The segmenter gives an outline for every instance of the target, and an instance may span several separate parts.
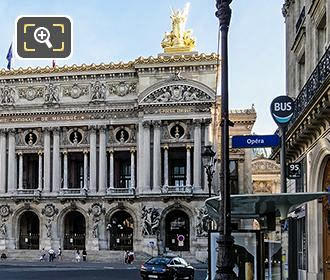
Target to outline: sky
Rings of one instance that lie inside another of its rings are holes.
[[[0,0],[0,68],[5,68],[7,64],[6,55],[14,35],[14,24],[17,17],[24,15],[69,15],[73,21],[73,55],[69,60],[56,62],[59,65],[104,63],[134,60],[140,56],[149,57],[163,52],[160,43],[166,31],[170,31],[170,7],[182,9],[188,0],[142,0],[136,1],[90,0]],[[230,109],[240,109],[251,108],[253,103],[257,112],[257,120],[254,127],[253,132],[257,134],[273,134],[276,128],[269,111],[270,103],[276,96],[285,94],[285,51],[284,20],[281,13],[282,0],[233,0],[231,5],[233,10],[229,36],[229,101]],[[186,27],[193,30],[193,34],[197,41],[197,46],[196,50],[200,53],[207,53],[217,52],[218,28],[218,20],[215,16],[215,0],[189,0],[191,5]],[[13,59],[13,68],[42,66],[51,65],[51,61],[25,61]]]

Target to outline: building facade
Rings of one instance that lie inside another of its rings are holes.
[[[69,250],[86,248],[90,252],[113,252],[129,250],[151,254],[161,253],[165,251],[179,251],[195,259],[205,260],[207,256],[207,214],[203,206],[208,194],[206,179],[201,158],[202,149],[206,145],[216,145],[217,139],[214,132],[218,130],[218,104],[216,100],[216,77],[218,58],[215,54],[208,55],[190,52],[195,42],[180,24],[180,29],[173,26],[172,35],[166,34],[162,44],[166,53],[154,57],[142,58],[126,63],[20,69],[8,71],[0,70],[0,250],[6,250],[10,256],[21,250],[35,250],[52,247]],[[249,184],[251,175],[248,164],[250,157],[239,151],[232,151],[233,157],[232,169],[234,184],[243,193]],[[242,126],[245,134],[250,132],[255,119],[255,110],[231,112],[237,123]],[[178,17],[182,19],[182,12],[176,11],[171,19]],[[244,115],[252,113],[254,117],[248,122]]]
[[[283,7],[283,14],[285,18],[286,32],[286,82],[287,94],[295,100],[295,109],[293,118],[288,128],[287,137],[287,162],[300,162],[302,166],[302,178],[289,181],[288,191],[295,192],[314,192],[329,191],[330,181],[330,128],[329,124],[330,116],[329,108],[330,54],[329,44],[330,40],[330,2],[325,0],[286,0]],[[311,202],[296,210],[289,223],[296,234],[297,246],[293,246],[296,250],[298,275],[298,279],[330,279],[330,214],[329,199],[325,199]]]

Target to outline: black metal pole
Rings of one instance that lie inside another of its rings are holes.
[[[282,193],[286,193],[287,192],[287,188],[286,173],[287,175],[286,166],[286,126],[283,126],[281,129],[282,133],[281,140],[281,146],[280,159],[281,177],[281,191]]]
[[[228,105],[228,33],[231,16],[231,10],[230,6],[231,0],[217,0],[216,6],[218,10],[216,14],[220,21],[221,41],[221,177],[221,195],[219,213],[219,227],[218,229],[220,234],[218,242],[218,250],[217,269],[215,279],[218,280],[227,280],[238,279],[233,271],[234,265],[234,247],[233,249],[234,240],[231,234],[231,215],[230,192],[229,158],[229,127],[230,123]]]

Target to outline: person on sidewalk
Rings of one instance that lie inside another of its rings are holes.
[[[49,256],[49,262],[53,262],[55,255],[54,257],[55,253],[55,252],[51,247],[48,252]]]
[[[79,250],[77,250],[75,254],[75,258],[76,262],[80,262],[80,258],[81,259]]]
[[[62,251],[60,247],[59,247],[57,255],[58,256],[58,260],[61,260],[62,262]]]
[[[87,252],[85,248],[82,252],[83,259],[84,263],[87,259]]]
[[[45,261],[46,252],[44,248],[42,248],[40,255],[39,261],[41,261],[39,262]]]

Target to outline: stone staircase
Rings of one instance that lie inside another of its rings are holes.
[[[87,251],[87,261],[92,262],[117,263],[124,263],[124,251],[112,251],[103,250],[99,251]],[[7,250],[3,251],[0,251],[6,253],[8,260],[23,261],[32,262],[39,261],[41,250]],[[62,253],[62,262],[75,262],[75,250],[63,250]],[[135,252],[135,263],[141,264],[151,256],[147,254],[140,252]],[[82,262],[82,254],[81,256],[82,251],[80,251],[81,260]],[[46,260],[48,260],[48,253],[46,256]],[[58,252],[55,250],[56,254]],[[58,261],[57,259],[54,261]]]

